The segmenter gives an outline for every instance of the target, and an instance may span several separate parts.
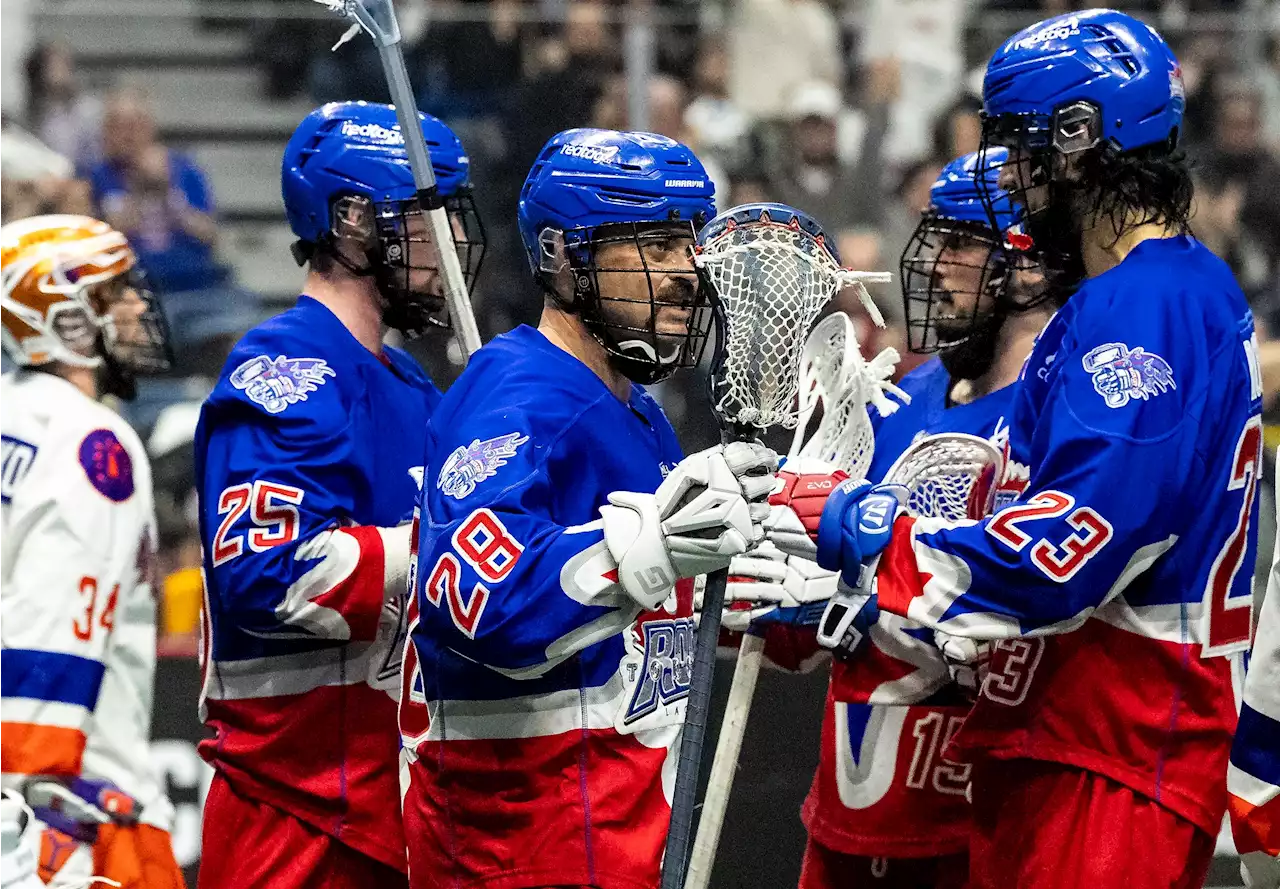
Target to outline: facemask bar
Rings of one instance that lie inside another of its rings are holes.
[[[540,273],[554,275],[568,266],[572,278],[573,296],[567,301],[557,296],[566,309],[578,313],[589,331],[616,361],[620,370],[636,383],[651,384],[667,378],[678,369],[696,366],[703,354],[714,319],[708,296],[691,263],[687,271],[670,264],[655,267],[646,248],[680,239],[688,242],[691,257],[695,231],[692,222],[668,222],[660,223],[619,223],[559,232],[549,229],[540,236],[541,254]],[[638,265],[601,265],[601,251],[617,243],[632,247]],[[687,319],[679,332],[659,331],[662,313],[672,313],[672,305],[688,310]],[[644,276],[644,290],[629,287],[639,274]]]
[[[953,220],[930,213],[920,220],[900,259],[900,275],[910,350],[917,353],[930,354],[966,341],[1005,298],[1009,280],[1008,267],[999,244],[989,228],[978,223]],[[956,287],[971,282],[973,287]]]
[[[1069,176],[1070,158],[1101,145],[1102,124],[1100,110],[1090,102],[1080,101],[1061,106],[1051,114],[1013,113],[984,116],[978,161],[980,169],[996,166],[997,176],[977,178],[978,194],[994,230],[1000,231],[996,208],[1006,199],[1023,209],[1022,224],[1001,232],[1010,265],[1017,268],[1041,267],[1053,287],[1064,290],[1076,284],[1082,275],[1080,260],[1080,224],[1077,205],[1081,186]],[[997,147],[1008,148],[1008,160],[998,164],[990,161],[990,153]]]

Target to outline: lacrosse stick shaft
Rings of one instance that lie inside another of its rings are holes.
[[[698,628],[686,715],[682,736],[673,795],[671,819],[663,861],[661,889],[682,889],[687,871],[699,773],[707,727],[709,720],[714,664],[728,575],[727,568],[708,574],[704,591],[703,608]]]
[[[401,35],[392,0],[348,0],[340,6],[344,15],[358,24],[375,42],[392,102],[395,108],[415,184],[419,206],[426,212],[434,252],[442,278],[454,332],[467,357],[478,350],[481,343],[454,240],[452,226],[436,183],[428,149],[418,120],[418,111],[401,48]],[[321,1],[337,9],[338,3]]]
[[[764,653],[765,639],[749,633],[744,635],[738,652],[735,669],[712,765],[684,889],[708,889],[729,799]]]

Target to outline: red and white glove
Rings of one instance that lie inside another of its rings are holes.
[[[769,498],[770,512],[764,523],[766,538],[786,554],[801,557],[812,561],[816,559],[816,540],[819,523],[828,498],[839,483],[850,477],[847,473],[819,460],[811,458],[789,458],[778,471],[775,489]]]

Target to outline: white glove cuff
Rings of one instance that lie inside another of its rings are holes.
[[[619,583],[626,593],[648,610],[654,610],[671,595],[678,575],[666,547],[655,495],[630,492],[614,492],[609,495],[610,504],[600,508],[606,545],[618,566]]]
[[[380,527],[376,529],[381,539],[384,551],[384,597],[389,598],[401,598],[407,595],[412,596],[415,591],[406,591],[411,550],[411,537],[413,525],[410,521],[394,527]]]

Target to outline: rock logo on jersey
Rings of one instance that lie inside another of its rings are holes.
[[[282,412],[291,404],[307,400],[307,396],[325,382],[325,378],[336,376],[325,360],[316,358],[291,358],[281,355],[273,359],[262,354],[243,362],[230,376],[230,381],[235,388],[244,392],[254,402],[273,414]]]
[[[1147,399],[1176,388],[1170,364],[1158,354],[1146,352],[1141,346],[1131,350],[1125,344],[1112,342],[1101,345],[1089,351],[1083,358],[1084,369],[1093,376],[1093,386],[1110,408],[1122,408],[1133,398]]]
[[[516,454],[517,449],[528,440],[529,436],[514,432],[481,441],[475,438],[469,445],[455,448],[442,466],[436,485],[445,495],[461,500],[473,493],[479,483],[495,475],[497,470]]]
[[[633,630],[641,639],[642,660],[638,664],[633,660],[625,665],[627,681],[636,683],[618,731],[631,730],[635,722],[657,711],[661,705],[664,709],[688,697],[694,657],[696,629],[692,618],[644,620]]]

